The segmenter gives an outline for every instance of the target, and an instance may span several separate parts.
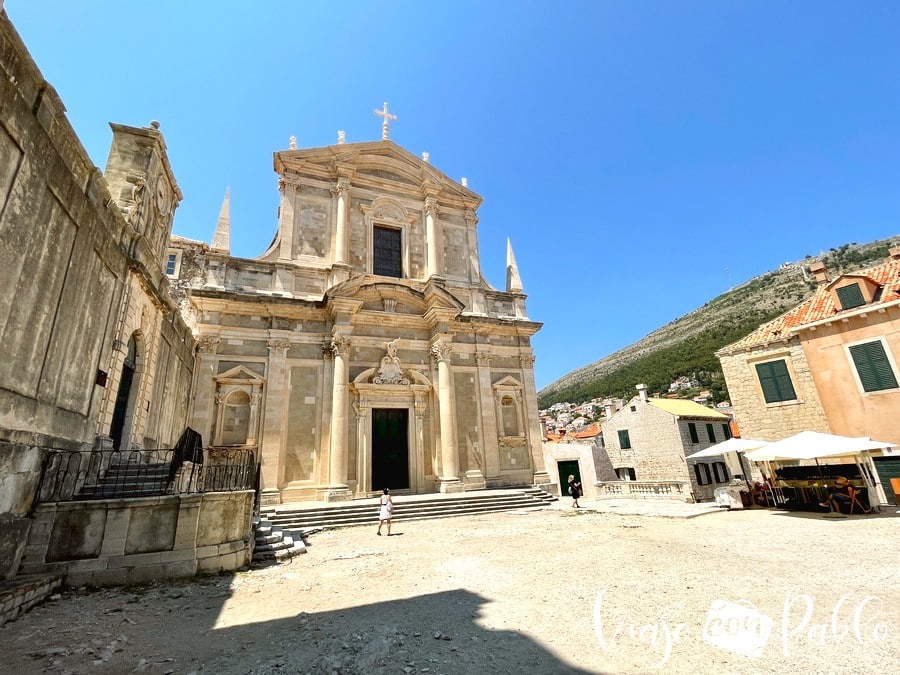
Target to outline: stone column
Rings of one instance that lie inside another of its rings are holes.
[[[349,412],[349,372],[348,361],[350,346],[350,340],[347,336],[335,335],[329,344],[329,348],[334,361],[333,374],[331,432],[330,440],[328,484],[324,496],[325,501],[344,501],[352,499],[352,495],[347,485],[348,468]]]
[[[352,406],[356,417],[357,427],[357,477],[356,492],[358,497],[365,497],[370,486],[371,478],[371,460],[368,445],[367,423],[369,414],[369,403],[365,397],[360,396],[358,401],[353,402]]]
[[[267,372],[267,390],[260,446],[260,456],[262,476],[262,504],[281,504],[280,487],[284,469],[282,458],[284,443],[285,396],[288,390],[288,371],[286,359],[287,351],[290,345],[289,341],[284,339],[270,339],[268,343],[269,354]]]
[[[499,477],[500,471],[497,417],[490,412],[494,407],[494,394],[491,379],[491,354],[487,352],[476,352],[475,357],[477,365],[477,371],[479,399],[479,408],[481,412],[481,417],[479,427],[484,476],[482,480]]]
[[[412,454],[414,466],[411,473],[414,477],[413,490],[417,493],[423,491],[425,484],[425,472],[424,467],[426,460],[425,451],[424,428],[424,417],[427,410],[427,404],[422,394],[416,392],[414,405],[415,421],[415,452]]]
[[[450,359],[451,345],[443,340],[437,340],[431,347],[432,357],[437,361],[438,369],[438,401],[441,436],[441,471],[438,479],[440,492],[462,492],[465,488],[458,476],[459,472],[459,464],[455,422],[455,409],[451,379]]]
[[[437,209],[437,199],[433,197],[427,197],[424,205],[426,225],[427,267],[426,278],[433,276],[440,276],[439,259],[439,243],[436,223]]]
[[[246,445],[254,445],[257,443],[259,430],[259,412],[261,400],[261,385],[253,385],[250,400],[251,399],[248,429],[248,437],[246,441]]]
[[[279,180],[279,189],[281,193],[281,201],[279,219],[279,230],[280,236],[279,259],[288,260],[292,259],[294,231],[294,217],[293,198],[296,193],[296,185],[286,182],[283,178]]]
[[[213,444],[213,437],[215,430],[213,415],[214,392],[214,380],[218,358],[217,351],[220,339],[215,337],[207,336],[200,336],[197,346],[197,356],[193,384],[194,398],[189,426],[198,431],[208,445]]]
[[[333,193],[337,198],[336,218],[335,229],[335,249],[333,259],[334,264],[347,264],[348,219],[349,181],[342,178],[337,183],[333,189]]]
[[[538,485],[550,486],[551,480],[545,468],[544,464],[539,414],[533,368],[535,357],[531,354],[521,354],[520,359],[524,388],[524,401],[528,423],[527,434],[529,446],[531,452],[533,472],[533,484]]]

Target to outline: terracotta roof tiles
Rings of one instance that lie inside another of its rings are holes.
[[[764,345],[791,337],[793,329],[842,314],[843,310],[835,305],[834,296],[830,289],[834,285],[834,281],[826,285],[820,285],[809,298],[799,305],[760,327],[743,338],[723,348],[719,353],[727,353]],[[900,260],[892,259],[871,268],[841,276],[868,277],[881,287],[881,292],[868,307],[873,307],[890,302],[900,300]],[[857,311],[861,308],[854,308],[846,312]]]

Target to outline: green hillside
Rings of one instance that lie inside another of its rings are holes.
[[[846,244],[823,255],[784,265],[779,269],[759,276],[715,298],[700,308],[655,331],[640,341],[558,379],[539,392],[539,407],[544,408],[558,402],[581,402],[594,398],[629,398],[635,394],[635,384],[647,383],[650,392],[667,391],[669,384],[680,376],[695,376],[703,387],[711,391],[715,402],[729,399],[715,351],[737,340],[806,299],[817,286],[808,273],[808,265],[818,260],[824,262],[831,276],[877,264],[887,257],[893,239],[863,244]]]

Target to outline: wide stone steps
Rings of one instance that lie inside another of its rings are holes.
[[[418,498],[404,502],[402,497],[395,497],[392,521],[397,522],[526,509],[540,508],[558,499],[538,488],[514,491],[504,491],[499,493],[488,491],[478,494],[467,493],[463,496],[448,498]],[[312,508],[279,506],[275,507],[261,507],[260,516],[275,526],[295,530],[314,528],[331,528],[378,523],[379,506],[374,498],[364,503],[346,503],[339,505]]]

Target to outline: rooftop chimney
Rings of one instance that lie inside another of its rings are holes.
[[[900,246],[895,246],[889,249],[889,260],[900,260]]]
[[[603,402],[604,409],[605,411],[605,415],[607,419],[611,418],[615,412],[613,401],[610,399],[605,399]]]
[[[639,384],[635,386],[642,402],[648,402],[648,397],[647,390],[648,388],[646,384]]]
[[[828,283],[827,271],[824,263],[819,261],[811,264],[809,268],[819,286]]]

